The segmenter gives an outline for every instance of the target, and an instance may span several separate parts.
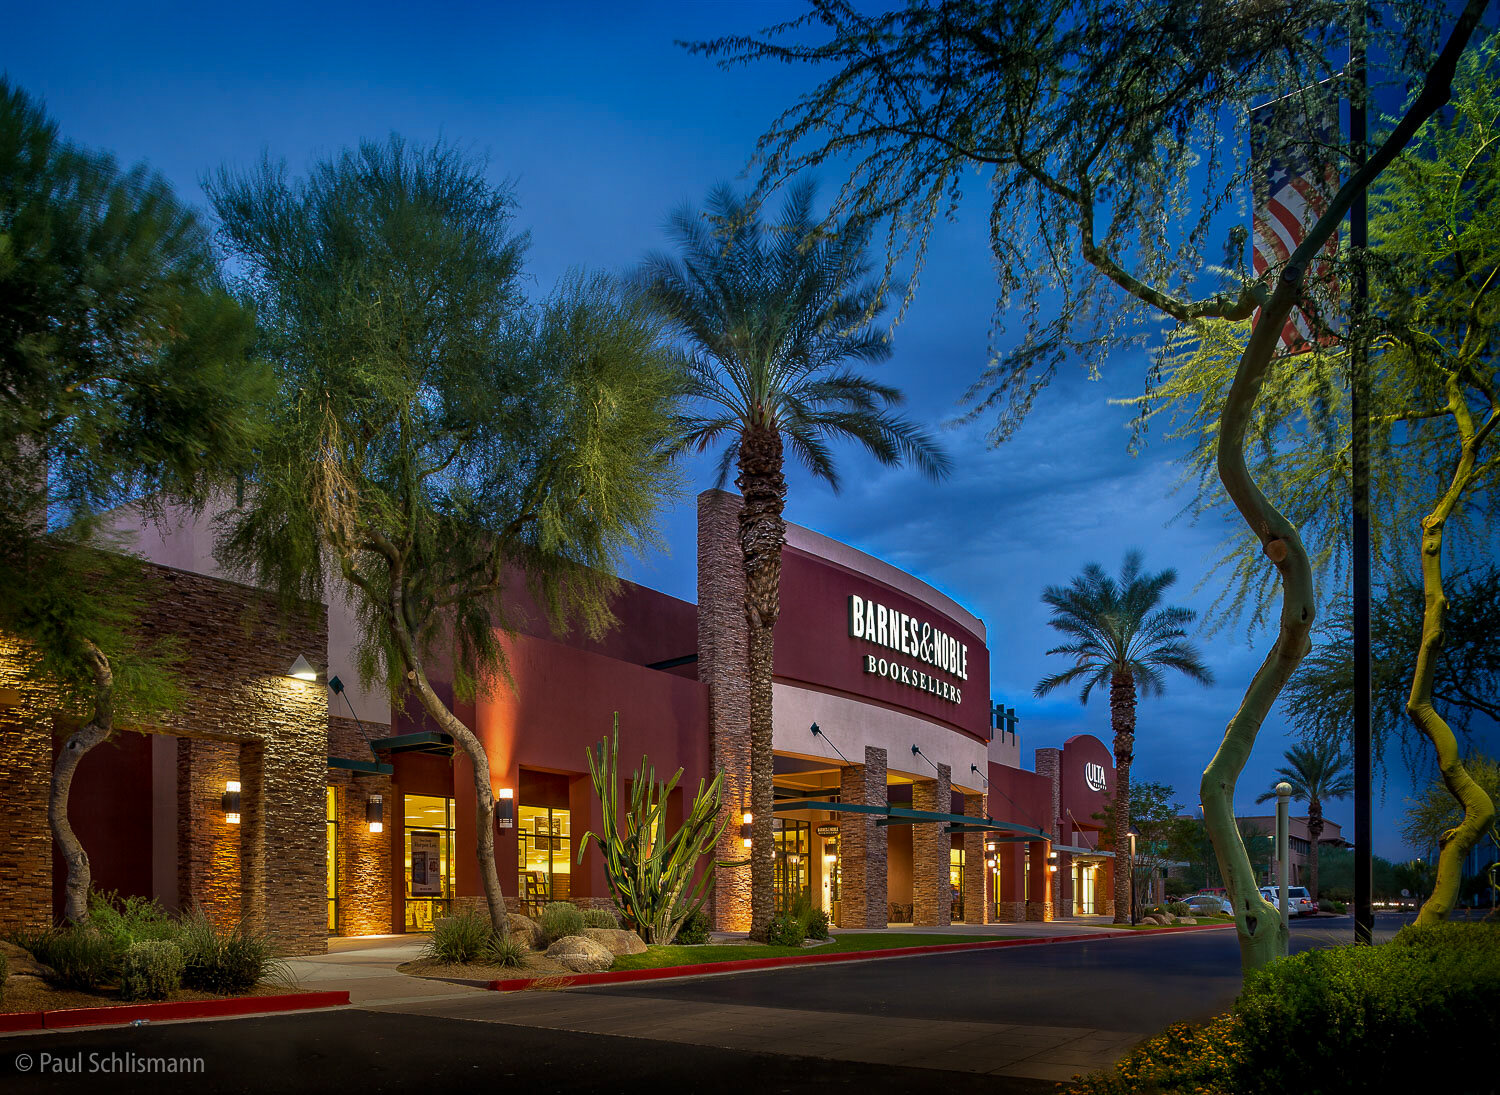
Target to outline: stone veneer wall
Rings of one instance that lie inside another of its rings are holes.
[[[334,787],[338,837],[337,858],[338,934],[345,935],[387,934],[391,932],[391,861],[389,828],[383,834],[371,834],[368,827],[367,805],[371,795],[382,795],[384,824],[390,826],[402,806],[392,798],[392,777],[388,775],[368,775],[331,767],[327,771],[327,784]],[[366,733],[353,718],[333,716],[329,719],[329,756],[373,761]]]
[[[888,925],[887,876],[888,829],[876,824],[876,815],[841,811],[838,815],[841,880],[839,926],[847,928],[884,928]],[[887,800],[887,752],[883,749],[866,745],[863,764],[846,766],[841,771],[840,802],[885,807]]]
[[[326,948],[324,795],[328,736],[326,686],[292,680],[285,672],[299,653],[321,663],[327,649],[326,609],[319,605],[288,619],[270,594],[224,580],[142,563],[150,587],[140,622],[142,634],[176,636],[184,653],[179,675],[184,704],[155,726],[134,728],[178,736],[178,899],[183,909],[198,905],[221,924],[237,921],[270,933],[277,947],[286,954],[322,953]],[[24,653],[13,643],[0,650],[0,926],[18,926],[51,920],[52,849],[46,817],[54,707],[46,695],[20,684]],[[220,800],[229,779],[242,783],[241,825],[226,823]]]
[[[949,926],[952,908],[950,879],[951,859],[951,839],[943,823],[924,822],[912,826],[912,843],[913,926]],[[917,781],[912,788],[913,810],[952,813],[951,771],[947,764],[938,764],[936,779]]]
[[[1054,748],[1040,748],[1035,751],[1036,773],[1050,781],[1051,802],[1048,827],[1053,834],[1054,843],[1060,842],[1061,832],[1061,750]],[[1071,888],[1070,884],[1071,856],[1060,854],[1050,873],[1045,915],[1033,916],[1028,909],[1028,919],[1051,919],[1055,916],[1071,916]]]
[[[722,815],[729,821],[713,855],[720,861],[745,861],[742,866],[717,867],[710,915],[714,931],[748,931],[750,924],[751,873],[741,835],[742,816],[749,804],[750,766],[748,672],[748,634],[744,611],[743,560],[738,538],[739,498],[720,491],[700,495],[698,502],[698,680],[708,687],[710,752],[713,769],[724,774]]]
[[[45,691],[25,680],[25,653],[19,645],[0,634],[0,932],[45,925],[51,922],[52,896],[52,845],[47,814],[52,756],[52,718],[44,714],[48,706]]]

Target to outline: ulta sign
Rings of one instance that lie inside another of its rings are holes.
[[[849,634],[853,638],[870,642],[911,657],[962,680],[967,680],[967,645],[927,623],[905,613],[852,594],[849,598]],[[864,670],[937,696],[954,703],[961,703],[961,689],[922,671],[889,659],[867,654],[864,658]]]

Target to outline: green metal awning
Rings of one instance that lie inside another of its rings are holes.
[[[945,823],[949,832],[1002,832],[1027,834],[1027,839],[1044,840],[1050,839],[1047,834],[1038,829],[1016,823],[939,812],[914,810],[906,807],[836,802],[819,799],[795,799],[775,802],[773,809],[777,812],[811,809],[878,815],[876,825],[895,825],[926,823]]]
[[[370,741],[370,746],[376,753],[421,752],[451,754],[453,746],[453,738],[446,733],[437,731],[425,731],[404,734]]]
[[[372,761],[366,761],[330,756],[328,760],[328,767],[352,771],[359,774],[384,775],[390,775],[394,773],[393,765]]]

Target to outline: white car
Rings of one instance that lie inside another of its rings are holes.
[[[1299,916],[1314,915],[1319,911],[1317,905],[1311,898],[1308,890],[1301,886],[1288,886],[1288,905],[1290,914]],[[1260,892],[1267,901],[1280,912],[1279,887],[1261,887]]]
[[[1225,915],[1233,915],[1233,907],[1230,901],[1220,895],[1212,894],[1198,894],[1179,899],[1193,909],[1194,913],[1219,913]]]

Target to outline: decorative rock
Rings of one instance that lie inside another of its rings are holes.
[[[585,928],[582,933],[583,937],[594,941],[604,946],[614,955],[626,955],[644,953],[648,947],[635,932],[623,929]]]
[[[547,949],[545,956],[558,962],[571,971],[580,973],[599,972],[607,969],[613,964],[614,956],[608,948],[599,942],[581,935],[571,935],[558,940]]]
[[[54,971],[49,967],[37,961],[27,950],[11,942],[0,941],[0,954],[5,957],[10,977],[23,977],[48,978],[54,976]]]
[[[536,949],[541,939],[541,931],[539,925],[529,917],[519,914],[512,913],[507,915],[510,935],[520,944],[528,949]]]
[[[1197,921],[1196,918],[1188,917],[1180,918],[1175,922],[1185,925],[1196,925]]]

